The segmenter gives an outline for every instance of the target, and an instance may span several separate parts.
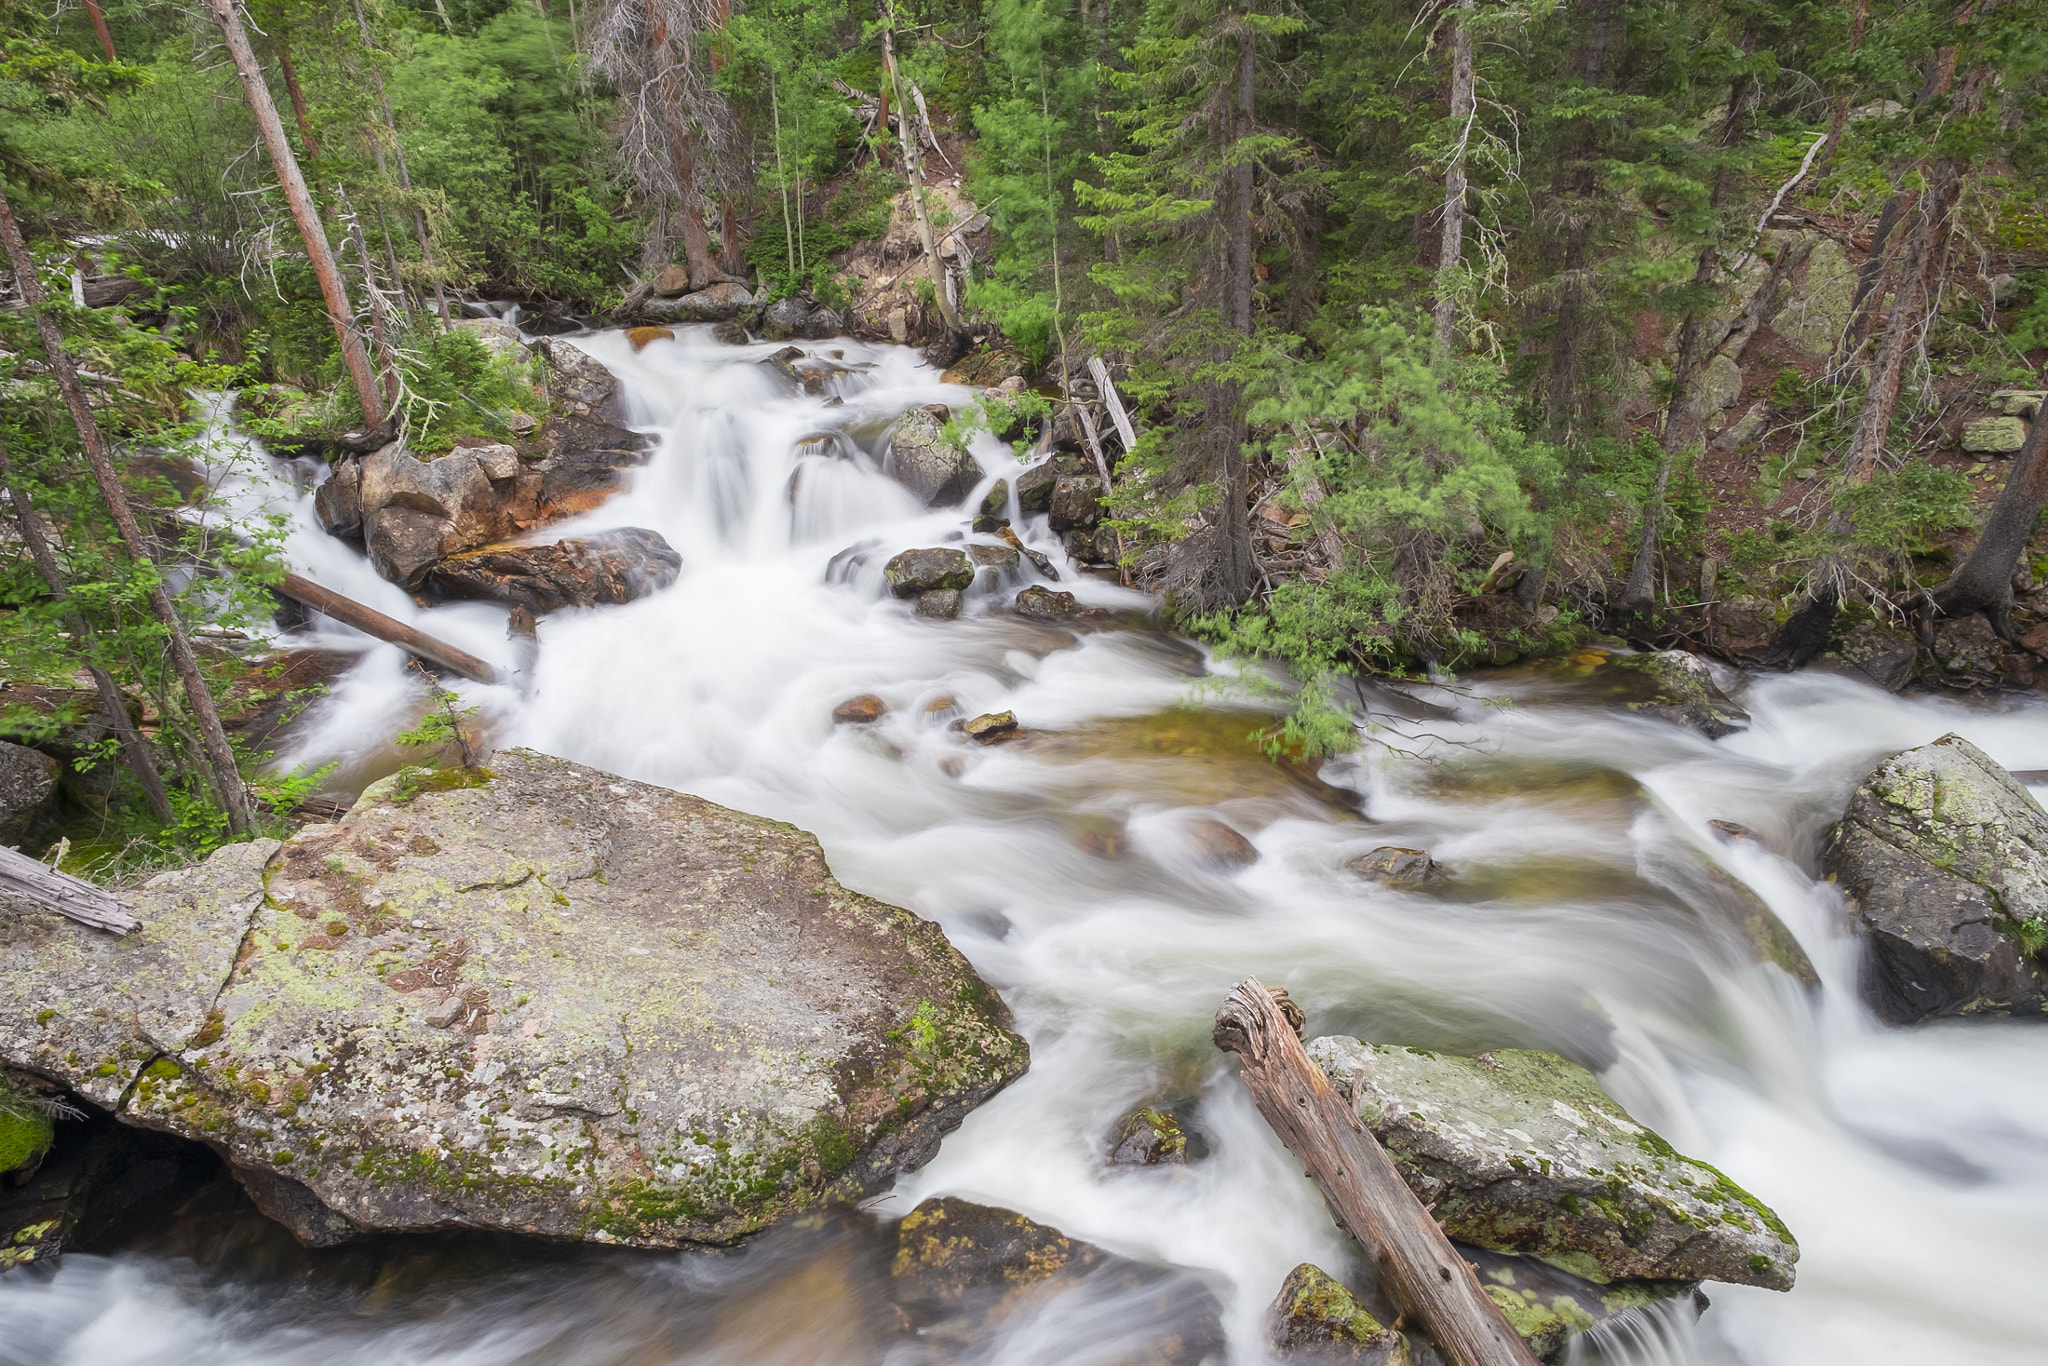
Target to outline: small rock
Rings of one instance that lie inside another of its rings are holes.
[[[784,340],[802,335],[809,321],[812,311],[811,306],[799,297],[791,296],[776,301],[763,312],[758,326],[762,335],[771,340]]]
[[[1013,1212],[948,1196],[921,1201],[897,1226],[897,1248],[891,1267],[894,1297],[920,1319],[968,1309],[996,1318],[1003,1312],[987,1302],[1011,1300],[1050,1278],[1067,1276],[1109,1261],[1108,1253]]]
[[[547,336],[536,343],[551,372],[547,387],[550,396],[560,409],[580,417],[612,420],[616,415],[616,379],[602,364],[569,341]]]
[[[1918,643],[1910,633],[1872,621],[1862,621],[1838,636],[1830,647],[1813,660],[1813,668],[1871,682],[1891,692],[1899,692],[1912,679],[1919,656]]]
[[[55,791],[60,770],[57,760],[36,750],[0,740],[0,844],[15,846],[28,834],[42,815]]]
[[[999,742],[1011,738],[1019,733],[1018,723],[1013,711],[983,714],[965,721],[961,728],[968,738],[984,744]]]
[[[751,339],[744,325],[735,320],[725,320],[712,325],[711,336],[722,344],[736,346],[750,345]]]
[[[1905,112],[1905,106],[1897,100],[1881,99],[1853,109],[1848,113],[1848,121],[1857,122],[1895,117]]]
[[[2019,451],[2025,444],[2027,433],[2026,423],[2018,417],[1998,416],[1965,424],[1961,439],[1961,449],[1967,453],[2007,454]]]
[[[1990,397],[1991,402],[2000,406],[2002,413],[2007,416],[2031,420],[2037,415],[2044,400],[2048,400],[2048,391],[2034,390],[2001,390],[1993,393]]]
[[[1202,818],[1192,823],[1189,832],[1203,861],[1215,868],[1238,868],[1250,866],[1259,860],[1259,851],[1243,834],[1224,822],[1211,818]]]
[[[1723,451],[1735,451],[1752,443],[1763,431],[1767,423],[1767,402],[1759,400],[1712,442],[1714,448]]]
[[[983,543],[970,543],[965,548],[967,555],[978,568],[992,568],[1001,573],[1006,573],[1017,568],[1020,562],[1020,551],[1011,545],[991,545]]]
[[[1047,506],[1048,524],[1053,531],[1060,532],[1093,526],[1101,515],[1105,491],[1099,475],[1061,475],[1056,480]]]
[[[1149,1106],[1126,1113],[1115,1125],[1107,1165],[1123,1167],[1170,1165],[1184,1165],[1208,1156],[1206,1139],[1168,1112]]]
[[[814,311],[807,320],[800,334],[806,340],[820,341],[842,336],[846,330],[845,321],[839,312],[826,306]]]
[[[879,696],[872,694],[862,694],[844,701],[833,710],[832,719],[835,724],[861,724],[874,722],[886,714],[888,708]]]
[[[517,325],[493,317],[455,320],[453,327],[474,334],[494,356],[507,357],[517,362],[526,362],[530,354],[522,339]]]
[[[2048,1002],[2048,815],[2019,781],[1966,740],[1952,734],[1884,762],[1857,790],[1823,850],[1822,868],[1840,887],[1869,947],[1862,980],[1864,993],[1881,1019],[1899,1025],[1942,1014],[2037,1015]]]
[[[966,553],[954,548],[936,547],[904,551],[889,560],[884,568],[884,575],[893,595],[901,599],[936,590],[963,590],[972,585],[975,571]]]
[[[1007,516],[1009,497],[1009,485],[1007,479],[998,479],[992,486],[979,505],[978,512],[982,517],[1001,518]]]
[[[1691,726],[1714,740],[1747,728],[1749,716],[1721,693],[1704,661],[1686,652],[1673,650],[1612,657],[1610,663],[1613,668],[1651,680],[1654,690],[1647,699],[1628,701],[1630,709]]]
[[[2002,308],[2007,307],[2016,302],[2020,292],[2018,279],[2010,273],[2000,273],[1990,280],[1990,292],[1995,307]]]
[[[1396,889],[1408,890],[1422,887],[1443,879],[1446,873],[1427,851],[1401,847],[1383,846],[1348,861],[1346,867],[1363,879]]]
[[[656,326],[638,326],[627,330],[625,336],[636,353],[643,350],[653,342],[663,340],[673,341],[676,335],[671,328]]]
[[[1405,1339],[1380,1323],[1342,1284],[1312,1264],[1302,1263],[1288,1275],[1269,1312],[1271,1349],[1280,1360],[1303,1359],[1360,1366],[1405,1366],[1411,1356]]]
[[[1048,557],[1037,551],[1025,546],[1012,528],[1007,525],[996,527],[995,534],[1017,551],[1043,576],[1052,581],[1058,581],[1060,576]]]
[[[1052,461],[1045,461],[1026,470],[1017,477],[1016,490],[1020,509],[1027,514],[1048,512],[1059,475]]]
[[[1714,818],[1707,823],[1718,839],[1728,843],[1757,842],[1754,833],[1747,827],[1733,821]]]
[[[1071,618],[1078,609],[1078,601],[1072,593],[1048,589],[1041,585],[1032,585],[1019,592],[1013,605],[1018,614],[1035,620],[1059,621]]]
[[[929,507],[954,504],[966,497],[983,473],[965,448],[948,437],[943,428],[950,415],[944,405],[930,405],[905,412],[891,435],[883,470]]]
[[[1029,368],[1023,357],[1012,351],[991,348],[974,351],[947,369],[941,377],[943,383],[983,388],[1005,385],[1014,380],[1021,389],[1024,377]]]
[[[918,595],[915,607],[915,615],[921,618],[937,620],[954,620],[959,616],[962,602],[962,592],[954,589],[937,589],[923,592]]]
[[[677,297],[689,293],[690,281],[687,269],[681,265],[671,263],[663,267],[656,277],[651,287],[655,294],[665,297]]]

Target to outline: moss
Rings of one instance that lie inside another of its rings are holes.
[[[151,1063],[144,1071],[143,1075],[158,1082],[179,1078],[182,1074],[182,1068],[170,1058],[162,1057]]]
[[[58,1013],[56,1010],[47,1008],[34,1015],[35,1023],[39,1026],[47,1025],[51,1020],[55,1019]]]
[[[0,1172],[11,1171],[37,1159],[48,1150],[54,1139],[54,1124],[50,1115],[24,1101],[9,1103],[10,1092],[0,1092]]]

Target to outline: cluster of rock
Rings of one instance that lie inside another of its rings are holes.
[[[2020,782],[1973,745],[1953,734],[1885,761],[1858,788],[1823,849],[1822,867],[1838,885],[1866,944],[1862,986],[1878,1017],[1897,1025],[1939,1015],[1982,1014],[2041,1016],[2048,1008],[2048,815]]]
[[[160,875],[131,896],[144,928],[120,940],[52,915],[0,916],[0,1063],[52,1079],[124,1121],[205,1143],[225,1158],[261,1208],[316,1245],[370,1230],[483,1229],[646,1246],[728,1241],[830,1199],[856,1199],[928,1157],[967,1111],[1024,1071],[1028,1057],[1002,1006],[933,924],[840,887],[811,837],[791,827],[531,752],[505,751],[485,771],[405,772],[372,786],[338,824],[310,825],[290,840],[229,845],[198,867]]]
[[[803,292],[770,302],[754,295],[737,281],[720,281],[692,291],[687,270],[678,265],[668,265],[656,276],[647,295],[632,304],[627,313],[630,321],[660,325],[713,324],[720,339],[742,344],[756,336],[770,340],[821,340],[845,334],[846,325],[842,315]]]

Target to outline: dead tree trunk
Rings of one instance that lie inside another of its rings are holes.
[[[681,80],[666,17],[658,0],[644,0],[648,23],[649,57],[657,73],[656,94],[664,144],[675,186],[675,200],[681,222],[686,268],[691,289],[698,290],[727,277],[712,259],[696,183],[694,145],[689,132]]]
[[[60,604],[68,630],[81,647],[89,650],[94,631],[81,612],[70,601],[67,583],[22,484],[17,480],[5,449],[0,447],[0,493],[7,498],[21,530],[21,536],[53,602]],[[123,756],[159,819],[169,825],[176,817],[147,747],[129,715],[123,695],[107,670],[95,664],[89,667],[102,708],[121,745]]]
[[[66,402],[90,466],[130,559],[149,576],[149,608],[166,634],[172,665],[182,684],[198,728],[201,746],[231,832],[238,834],[254,833],[254,817],[235,757],[177,610],[159,576],[118,476],[59,327],[46,310],[47,297],[5,195],[0,190],[0,240],[17,276],[26,306],[33,315],[53,375]]]
[[[240,19],[235,0],[208,0],[209,8],[219,26],[295,222],[301,234],[340,346],[342,357],[368,425],[375,428],[386,417],[364,346],[356,333],[343,279],[258,63]]]
[[[496,669],[482,659],[298,575],[287,573],[277,587],[277,591],[373,637],[397,645],[414,656],[481,683],[494,684],[500,680]]]
[[[84,5],[107,61],[111,63],[119,60],[103,11],[97,0],[84,0]]]
[[[280,70],[308,158],[317,162],[321,155],[318,141],[311,124],[309,111],[286,40],[281,32],[272,36],[271,43],[277,55]]]
[[[909,192],[922,248],[935,289],[935,300],[949,333],[957,337],[963,330],[952,300],[946,268],[939,254],[924,204],[925,188],[917,129],[894,56],[892,36],[885,22],[881,37],[884,84],[893,89],[899,114],[899,149],[906,176],[910,182]],[[885,21],[891,17],[885,6]]]
[[[123,936],[137,928],[139,923],[116,896],[104,889],[52,868],[11,848],[0,846],[0,892],[20,898],[92,927]]]
[[[1217,1014],[1212,1038],[1219,1049],[1241,1055],[1243,1079],[1269,1125],[1305,1167],[1341,1223],[1366,1250],[1381,1284],[1409,1322],[1427,1330],[1454,1366],[1535,1366],[1535,1358],[1479,1283],[1475,1273],[1402,1180],[1381,1145],[1313,1063],[1274,999],[1254,977],[1235,985]]]
[[[2043,507],[2048,505],[2048,415],[2036,415],[2022,450],[2016,456],[2004,487],[1969,557],[1956,569],[1949,580],[1928,594],[1926,611],[1919,614],[1923,637],[1931,631],[1932,617],[1961,618],[1982,611],[2000,638],[2018,644],[2010,619],[2014,604],[2012,577]]]
[[[1467,23],[1473,0],[1458,0],[1457,15],[1450,20],[1452,53],[1450,117],[1458,139],[1446,175],[1438,263],[1435,316],[1438,345],[1448,352],[1453,342],[1456,303],[1452,278],[1461,261],[1467,185],[1467,152],[1476,103],[1471,39]]]

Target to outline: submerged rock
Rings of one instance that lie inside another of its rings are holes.
[[[1747,728],[1750,717],[1719,691],[1705,662],[1688,652],[1672,650],[1643,654],[1614,656],[1609,660],[1613,668],[1645,677],[1655,685],[1649,698],[1628,702],[1630,709],[1693,727],[1714,740]]]
[[[917,1317],[976,1309],[992,1320],[1014,1309],[1014,1300],[1053,1278],[1066,1278],[1107,1262],[1110,1254],[1012,1211],[973,1203],[950,1196],[921,1201],[898,1225],[898,1247],[891,1267],[894,1297]]]
[[[1032,585],[1018,592],[1013,604],[1014,609],[1019,615],[1042,621],[1059,621],[1071,618],[1079,609],[1078,599],[1070,592],[1048,589],[1041,585]]]
[[[637,326],[627,330],[625,336],[635,352],[639,352],[657,341],[675,341],[675,332],[670,328],[658,326]]]
[[[259,1198],[300,1203],[282,1212],[316,1240],[361,1230],[484,1229],[645,1247],[728,1241],[831,1199],[855,1199],[926,1159],[969,1109],[1022,1073],[1028,1057],[1002,1006],[933,924],[840,887],[811,837],[795,828],[533,752],[501,751],[490,772],[404,773],[373,785],[338,824],[308,826],[290,841],[227,846],[198,868],[162,875],[133,896],[144,927],[121,940],[53,916],[0,917],[0,1060],[56,1078],[132,1123],[200,1140],[224,1155]]]
[[[1868,944],[1862,987],[1875,1012],[1892,1024],[1951,1014],[2040,1014],[2048,1005],[2048,814],[2010,773],[1954,733],[1883,763],[1857,790],[1823,850],[1823,869],[1839,884]]]
[[[884,576],[894,597],[905,598],[936,590],[964,590],[973,583],[974,569],[967,554],[959,549],[940,547],[907,550],[891,558],[884,567]]]
[[[1286,1361],[1355,1363],[1359,1366],[1404,1366],[1413,1359],[1407,1340],[1378,1321],[1346,1287],[1313,1264],[1302,1263],[1288,1275],[1269,1311],[1269,1342],[1275,1356]]]
[[[1400,890],[1412,890],[1440,881],[1446,876],[1443,869],[1427,851],[1389,846],[1383,846],[1349,860],[1345,866],[1362,879]]]
[[[966,497],[982,477],[982,471],[966,448],[946,436],[944,427],[949,415],[943,405],[929,405],[904,412],[891,436],[883,470],[928,507],[956,504]]]
[[[961,591],[953,589],[939,589],[919,593],[914,611],[918,617],[935,620],[957,620],[961,610],[963,597]]]
[[[1189,834],[1202,861],[1216,869],[1230,869],[1246,867],[1258,862],[1260,855],[1255,845],[1234,827],[1214,818],[1201,818],[1190,824]]]
[[[1509,1049],[1464,1058],[1326,1036],[1309,1044],[1309,1054],[1341,1093],[1350,1096],[1406,1181],[1452,1238],[1496,1251],[1529,1255],[1588,1280],[1716,1280],[1783,1290],[1791,1288],[1799,1248],[1781,1222],[1766,1207],[1711,1166],[1677,1153],[1657,1135],[1632,1121],[1584,1069],[1552,1054]]]
[[[861,694],[839,704],[832,713],[832,719],[835,724],[864,724],[879,720],[889,709],[879,696],[872,694]]]
[[[789,296],[776,301],[763,311],[757,326],[760,333],[769,340],[785,340],[804,335],[813,310],[809,302],[797,296]]]
[[[1663,1300],[1686,1297],[1695,1315],[1707,1304],[1694,1281],[1622,1280],[1600,1285],[1530,1258],[1507,1255],[1461,1244],[1457,1251],[1475,1266],[1481,1287],[1502,1311],[1505,1318],[1541,1361],[1560,1361],[1571,1338],[1621,1314],[1649,1307]]]
[[[670,586],[680,573],[681,558],[657,532],[640,528],[622,528],[545,545],[495,546],[448,557],[434,565],[427,579],[448,596],[518,604],[539,615],[577,606],[621,605]]]

